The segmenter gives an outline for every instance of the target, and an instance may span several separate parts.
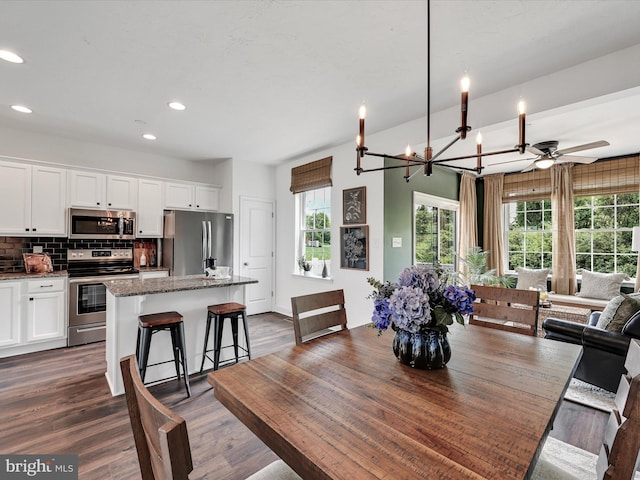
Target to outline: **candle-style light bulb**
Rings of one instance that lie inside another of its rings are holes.
[[[520,100],[518,104],[518,114],[521,115],[526,114],[526,104],[524,100]]]
[[[412,155],[412,150],[409,144],[408,144],[405,150],[405,154],[407,157],[411,157]]]
[[[366,108],[364,104],[362,104],[359,109],[359,118],[361,119],[365,119],[366,113]]]
[[[361,104],[359,111],[359,123],[358,148],[364,148],[365,136],[365,125],[364,125],[366,113],[366,108],[364,104]],[[362,152],[359,153],[362,155]]]
[[[467,92],[469,91],[470,83],[470,79],[468,75],[465,75],[461,80],[460,84],[462,93],[463,92]]]
[[[482,143],[482,135],[479,131],[476,137],[476,143],[479,145],[483,144]]]
[[[482,150],[482,135],[479,131],[476,137],[477,149],[477,156],[476,171],[479,175],[480,174],[482,170],[482,156],[481,158]]]
[[[356,143],[359,148],[361,145],[361,136],[359,135],[357,135],[356,139]]]

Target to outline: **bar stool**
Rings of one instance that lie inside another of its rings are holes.
[[[214,370],[218,370],[220,363],[220,353],[222,348],[234,347],[235,363],[238,363],[239,359],[246,357],[251,360],[250,346],[248,328],[245,311],[246,307],[241,304],[233,302],[220,304],[207,306],[207,319],[202,361],[200,372],[203,373],[204,363],[207,358],[214,363]],[[221,346],[224,321],[225,318],[229,318],[231,322],[233,345]],[[246,344],[246,348],[238,345],[238,323],[240,315],[242,318]],[[207,348],[212,318],[214,321],[214,348],[209,350]],[[214,358],[209,357],[206,353],[214,351]],[[234,361],[231,359],[223,362],[225,364]],[[245,354],[239,357],[239,349]]]
[[[160,331],[169,331],[171,335],[173,354],[176,371],[177,379],[180,380],[180,364],[182,364],[185,385],[188,397],[191,396],[187,363],[185,352],[186,352],[184,329],[182,315],[175,311],[150,314],[138,316],[139,323],[136,352],[141,379],[144,382],[147,367],[172,362],[169,360],[148,365],[148,361],[150,346],[152,335]]]

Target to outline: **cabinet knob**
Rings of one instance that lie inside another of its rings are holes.
[[[138,232],[141,234],[144,232],[141,230]]]
[[[108,203],[108,206],[111,206],[112,204],[113,203]]]
[[[196,205],[196,208],[200,208],[200,205]]]
[[[192,207],[192,204],[187,205],[190,207]]]
[[[29,232],[27,231],[31,230],[29,228],[25,228],[25,231]]]
[[[29,301],[33,301],[34,299],[35,298],[31,297],[30,296]]]
[[[97,205],[100,205],[100,202],[97,202]]]
[[[36,230],[36,228],[34,228],[31,230],[35,232]]]

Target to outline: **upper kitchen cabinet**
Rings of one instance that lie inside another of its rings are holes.
[[[190,210],[213,211],[219,210],[219,201],[220,191],[219,187],[184,183],[171,183],[167,182],[165,185],[165,208],[169,209]]]
[[[37,236],[66,236],[66,171],[61,169],[4,162],[0,162],[0,234],[4,235]]]
[[[160,238],[163,234],[163,182],[149,179],[139,179],[138,184],[138,206],[136,214],[137,216],[137,232],[136,236],[139,238]]]
[[[137,179],[132,177],[109,175],[94,172],[76,171],[70,171],[69,181],[70,185],[70,207],[109,210],[135,210],[137,202]]]

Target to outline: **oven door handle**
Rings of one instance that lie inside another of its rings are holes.
[[[76,332],[79,333],[81,333],[106,329],[106,325],[102,325],[104,326],[86,327],[84,328],[80,327],[76,328]]]

